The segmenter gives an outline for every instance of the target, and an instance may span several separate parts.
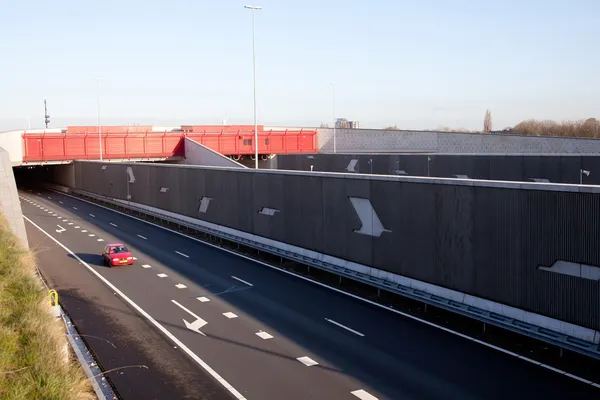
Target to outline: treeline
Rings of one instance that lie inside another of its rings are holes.
[[[517,134],[537,136],[550,136],[571,137],[600,138],[600,121],[594,118],[590,118],[586,120],[572,121],[560,121],[562,122],[550,121],[527,120],[519,123],[507,131],[511,133]]]

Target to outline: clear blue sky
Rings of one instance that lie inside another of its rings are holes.
[[[362,127],[381,127],[394,124],[407,128],[434,128],[439,125],[480,129],[486,108],[491,108],[495,127],[500,129],[524,119],[577,119],[600,115],[600,0],[428,0],[316,1],[262,0],[256,17],[258,108],[259,124],[292,126],[301,125],[315,126],[332,120],[332,80],[337,82],[337,116],[360,121]],[[34,127],[43,125],[42,98],[48,99],[53,126],[96,122],[96,88],[92,77],[103,77],[101,92],[101,112],[104,123],[176,124],[181,123],[220,123],[226,116],[229,123],[252,123],[252,82],[251,13],[243,7],[245,0],[121,0],[85,1],[77,0],[0,0],[0,130],[25,127],[30,116]]]

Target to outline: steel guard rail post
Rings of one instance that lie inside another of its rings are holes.
[[[390,281],[379,278],[298,254],[217,230],[188,222],[184,220],[157,213],[129,204],[120,203],[110,198],[82,191],[71,189],[71,193],[95,202],[100,201],[128,209],[160,220],[169,222],[240,244],[281,257],[301,263],[387,291],[449,311],[518,333],[544,342],[600,360],[600,344],[594,343],[521,321],[472,306],[431,294]]]

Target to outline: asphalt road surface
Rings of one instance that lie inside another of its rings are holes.
[[[504,399],[517,397],[586,399],[599,398],[600,389],[441,330],[177,234],[92,204],[56,192],[40,190],[20,192],[30,245],[37,254],[41,270],[58,292],[68,312],[105,369],[127,367],[107,374],[123,399],[304,399]],[[114,242],[125,243],[137,259],[132,266],[108,268],[104,266],[100,254],[104,245]]]

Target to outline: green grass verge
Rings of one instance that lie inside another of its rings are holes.
[[[35,259],[32,253],[22,247],[9,228],[4,216],[0,213],[0,400],[72,400],[79,399],[83,400],[95,398],[91,386],[76,359],[72,356],[70,363],[65,362],[65,344],[67,340],[63,322],[50,315],[47,292],[35,274]]]

